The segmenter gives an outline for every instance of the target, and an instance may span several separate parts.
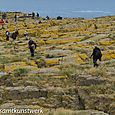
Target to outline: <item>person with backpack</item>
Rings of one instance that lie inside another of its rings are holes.
[[[95,47],[93,50],[93,54],[92,52],[91,58],[93,55],[93,61],[94,67],[98,67],[97,60],[99,59],[100,62],[101,60],[102,54],[100,49],[96,46]]]
[[[17,40],[16,39],[19,34],[18,30],[16,30],[16,31],[12,33],[11,37],[13,40]]]
[[[10,33],[7,29],[6,34],[6,41],[9,41]]]
[[[34,57],[34,53],[37,46],[35,42],[30,38],[28,44],[28,48],[30,49],[31,57]]]

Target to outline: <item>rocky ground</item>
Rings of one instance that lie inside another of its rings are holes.
[[[17,22],[15,23],[12,17],[13,13],[8,13],[8,19],[9,23],[4,26],[6,28],[0,30],[0,108],[43,108],[43,115],[115,115],[115,16],[102,17],[93,19],[84,19],[80,18],[57,20],[55,19],[45,20],[41,18],[37,19],[25,18],[19,18]],[[89,58],[92,52],[94,45],[97,45],[102,50],[103,56],[98,68],[93,67],[92,59]],[[37,44],[37,48],[35,53],[35,57],[30,57],[28,46],[28,41],[23,35],[25,30],[28,30],[29,35]],[[6,42],[5,37],[5,32],[7,28],[12,33],[17,27],[19,30],[19,35],[16,41],[13,41],[11,37],[10,40]],[[43,21],[39,24],[39,20]]]

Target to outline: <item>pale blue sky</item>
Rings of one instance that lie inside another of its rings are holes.
[[[107,15],[115,15],[115,0],[0,0],[0,10],[3,11],[16,11],[29,12],[36,11],[34,12],[39,12],[41,16],[45,16],[48,15],[54,17],[60,15],[66,17],[91,17]]]

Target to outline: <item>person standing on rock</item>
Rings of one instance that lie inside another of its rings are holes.
[[[30,49],[31,57],[34,57],[34,53],[37,46],[35,42],[30,38],[28,44],[28,48]]]
[[[102,54],[100,49],[96,46],[95,47],[93,50],[93,52],[90,58],[93,56],[93,61],[94,67],[98,67],[97,60],[99,59],[100,62],[101,60]]]

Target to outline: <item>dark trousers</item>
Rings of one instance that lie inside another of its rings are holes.
[[[101,61],[101,57],[98,57],[98,58],[94,56],[93,59],[94,67],[98,67],[97,61],[99,58],[99,61]]]
[[[93,56],[93,61],[94,67],[97,67],[98,66],[97,61],[98,59],[94,57]]]
[[[34,57],[34,49],[35,48],[31,47],[30,48],[31,57]]]
[[[9,36],[6,36],[6,41],[9,41]]]

